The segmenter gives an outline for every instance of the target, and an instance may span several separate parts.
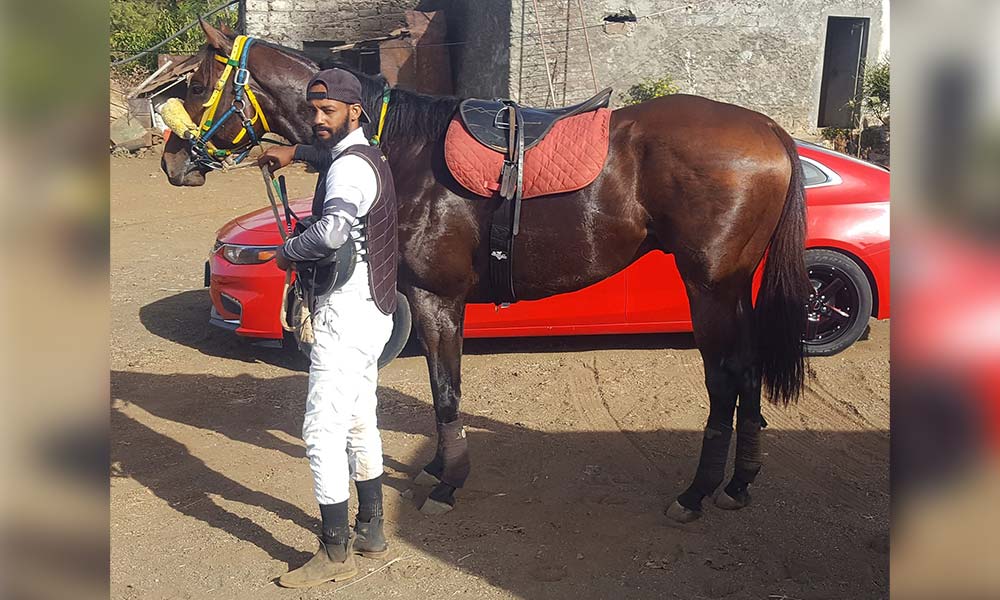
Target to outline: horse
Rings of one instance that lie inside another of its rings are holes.
[[[762,389],[774,405],[786,406],[800,397],[806,370],[802,339],[806,324],[805,308],[810,288],[804,263],[805,209],[802,170],[793,139],[773,119],[752,110],[691,95],[671,95],[615,110],[610,114],[608,156],[597,178],[583,189],[524,201],[513,256],[512,278],[520,300],[534,300],[577,290],[606,279],[653,250],[673,254],[689,300],[695,343],[702,357],[710,407],[692,483],[665,508],[667,517],[685,523],[702,517],[702,502],[723,484],[736,415],[736,454],[732,478],[713,500],[722,509],[737,510],[749,504],[749,489],[761,468]],[[417,482],[434,484],[420,510],[437,515],[456,506],[455,494],[470,472],[468,449],[460,413],[464,310],[467,303],[493,302],[488,272],[490,219],[499,200],[476,197],[457,183],[444,162],[442,140],[461,100],[392,88],[380,144],[392,170],[398,201],[399,289],[408,299],[430,377],[438,437],[435,458],[417,475]],[[312,136],[310,114],[303,87],[320,67],[297,51],[257,39],[245,58],[250,88],[257,94],[253,110],[265,113],[270,130],[295,143],[308,143]],[[220,77],[235,40],[203,22],[207,42],[183,102],[187,112],[197,118]],[[211,168],[196,156],[190,141],[171,135],[160,161],[171,185],[200,186]],[[382,77],[355,73],[362,82],[366,113],[379,116],[386,85]],[[229,141],[249,126],[258,138],[264,134],[262,119],[249,118],[220,126],[218,139]],[[219,105],[228,107],[234,95],[226,86]],[[753,279],[762,270],[756,296]]]

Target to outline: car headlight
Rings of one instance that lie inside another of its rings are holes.
[[[217,251],[221,251],[222,256],[230,263],[239,265],[260,264],[264,263],[274,258],[276,254],[276,246],[247,246],[223,243],[218,245]]]

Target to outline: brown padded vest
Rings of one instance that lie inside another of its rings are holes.
[[[396,311],[397,270],[398,258],[397,223],[397,208],[394,184],[387,160],[380,150],[373,146],[355,145],[344,150],[336,159],[351,155],[359,156],[371,164],[376,174],[377,184],[377,193],[376,198],[367,214],[361,218],[365,241],[363,247],[368,268],[370,290],[374,301],[381,312],[388,315]]]

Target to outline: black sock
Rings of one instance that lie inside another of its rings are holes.
[[[360,522],[369,522],[374,518],[383,516],[382,475],[366,481],[355,481],[356,488],[358,493],[358,499],[359,505],[357,519]]]
[[[320,505],[321,516],[322,520],[322,539],[325,544],[341,545],[347,542],[349,535],[348,512],[348,500],[340,503],[324,505]]]

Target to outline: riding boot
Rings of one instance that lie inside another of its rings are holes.
[[[388,543],[385,537],[383,528],[384,520],[383,516],[373,517],[369,522],[364,522],[359,519],[355,524],[354,530],[355,534],[353,541],[353,549],[355,553],[370,558],[380,558],[384,556],[388,553]]]
[[[387,552],[388,546],[383,529],[384,520],[383,515],[382,475],[372,479],[355,482],[358,494],[358,512],[355,527],[354,552],[366,557],[377,558],[384,556]]]
[[[279,586],[290,588],[306,588],[316,586],[329,581],[339,582],[353,577],[358,573],[353,552],[353,540],[349,539],[341,543],[327,543],[320,537],[319,542],[320,546],[315,555],[304,565],[281,576],[278,581]]]

